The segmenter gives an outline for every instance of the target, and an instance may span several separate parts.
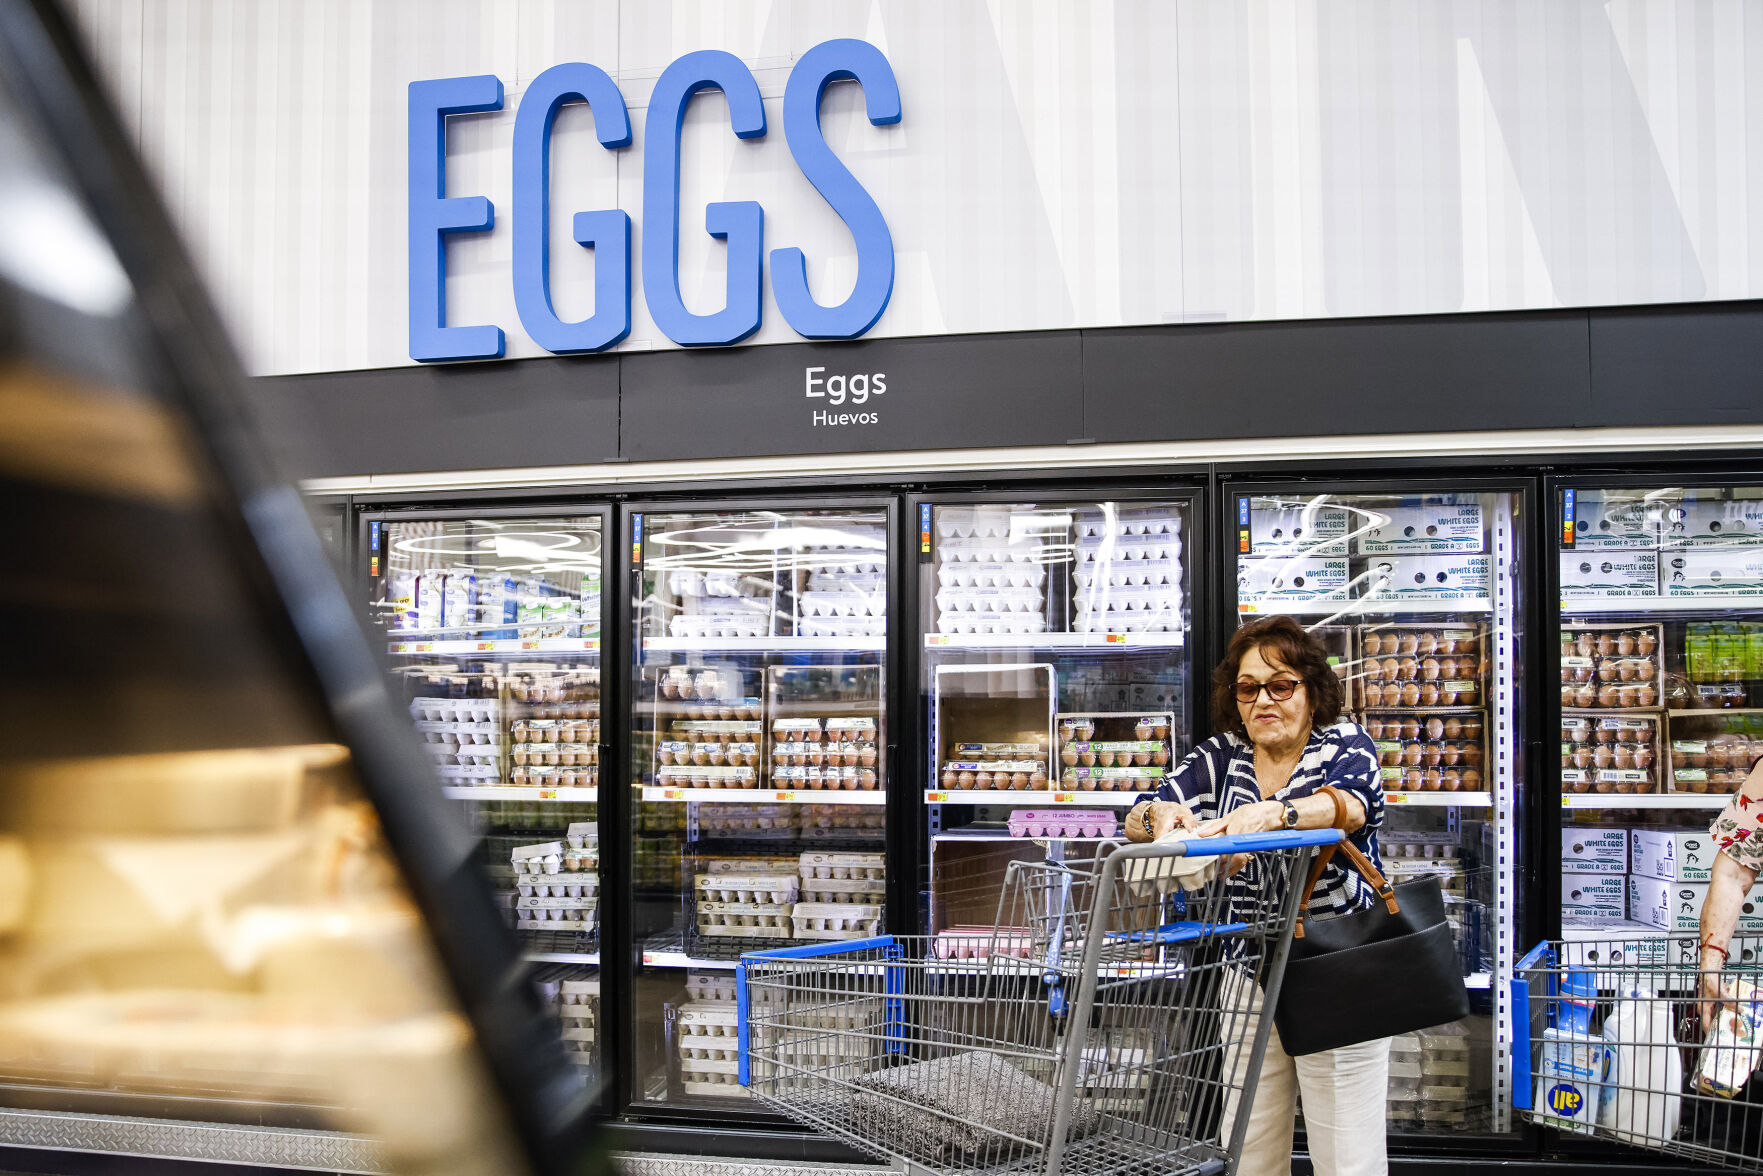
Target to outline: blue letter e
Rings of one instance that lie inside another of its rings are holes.
[[[801,171],[845,222],[855,240],[858,268],[854,289],[842,304],[827,308],[817,303],[808,289],[805,255],[797,248],[778,249],[771,256],[774,296],[782,314],[799,335],[810,338],[852,338],[863,334],[878,320],[890,299],[894,274],[894,251],[890,233],[877,204],[826,144],[820,128],[820,104],[829,83],[852,78],[863,86],[869,121],[876,126],[898,123],[901,117],[900,97],[893,72],[883,53],[868,43],[852,39],[835,39],[813,47],[802,56],[788,78],[783,105],[784,127],[789,147]]]
[[[727,240],[727,295],[724,309],[708,315],[694,315],[685,308],[678,283],[680,132],[691,97],[701,90],[719,87],[725,94],[734,133],[741,139],[763,136],[766,128],[762,98],[752,74],[738,58],[721,50],[699,50],[680,57],[663,72],[652,91],[645,123],[643,272],[646,301],[655,324],[663,333],[680,345],[731,344],[758,330],[761,312],[763,210],[756,201],[710,203],[704,220],[709,235]]]
[[[494,209],[488,199],[480,196],[447,198],[445,194],[445,118],[451,114],[478,113],[501,109],[503,98],[502,84],[494,74],[411,82],[409,87],[408,142],[408,188],[409,346],[411,358],[422,362],[501,357],[504,351],[503,331],[492,325],[447,327],[445,307],[445,238],[452,233],[488,230],[493,225]]]

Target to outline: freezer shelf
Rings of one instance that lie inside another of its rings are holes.
[[[757,789],[680,788],[646,786],[641,789],[641,799],[646,802],[675,803],[709,802],[714,803],[760,803],[882,806],[886,804],[886,793],[879,791],[780,790]]]
[[[442,789],[444,795],[451,799],[495,801],[553,801],[561,803],[597,803],[598,788],[571,788],[563,787],[551,789],[510,786],[447,786]]]

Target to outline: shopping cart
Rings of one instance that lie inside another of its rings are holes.
[[[737,973],[740,1081],[764,1104],[890,1161],[904,1173],[1080,1173],[1227,1173],[1240,1150],[1271,1021],[1250,1012],[1257,982],[1269,1009],[1276,1000],[1303,881],[1316,847],[1340,841],[1338,830],[1317,830],[1128,846],[1105,845],[1087,862],[1011,864],[993,929],[964,939],[888,936],[746,954]],[[1258,899],[1232,898],[1214,872],[1238,852],[1261,882]]]
[[[1763,1172],[1763,1076],[1751,1073],[1763,1058],[1763,1039],[1748,1045],[1742,1037],[1704,1033],[1697,937],[1663,935],[1541,942],[1516,963],[1512,980],[1514,1104],[1523,1116],[1536,1123],[1715,1166]],[[1730,966],[1719,976],[1745,1003],[1747,1017],[1763,1007],[1748,987],[1763,985],[1763,969],[1756,963]]]

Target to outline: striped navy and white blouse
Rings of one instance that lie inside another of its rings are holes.
[[[1366,810],[1366,823],[1347,837],[1382,871],[1376,832],[1383,823],[1383,793],[1376,747],[1363,727],[1344,721],[1313,731],[1289,782],[1270,797],[1263,798],[1255,774],[1253,745],[1243,736],[1224,732],[1197,746],[1166,779],[1151,799],[1184,804],[1204,822],[1266,799],[1294,800],[1314,794],[1329,784],[1358,798]],[[1343,914],[1371,906],[1376,892],[1342,854],[1337,854],[1323,871],[1307,909],[1316,915]],[[1231,909],[1250,909],[1260,897],[1264,882],[1259,859],[1252,856],[1244,869],[1226,883]]]

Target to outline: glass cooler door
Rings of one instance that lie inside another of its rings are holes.
[[[1763,754],[1763,486],[1574,485],[1554,489],[1558,518],[1562,858],[1560,863],[1561,931],[1568,941],[1677,937],[1672,949],[1693,960],[1701,901],[1712,861],[1706,833],[1713,817]],[[1732,964],[1758,965],[1763,941],[1762,886],[1745,907],[1732,948]]]
[[[928,840],[923,930],[947,959],[986,951],[1010,861],[1068,860],[1092,854],[1097,842],[1118,837],[1120,814],[1190,749],[1193,739],[1193,676],[1189,646],[1195,491],[1149,494],[934,498],[914,502],[922,633],[924,817]]]
[[[1402,1134],[1504,1133],[1510,1130],[1507,987],[1494,979],[1509,973],[1514,943],[1515,808],[1522,772],[1514,681],[1520,661],[1522,603],[1516,570],[1523,518],[1523,495],[1511,490],[1333,493],[1310,487],[1234,487],[1229,495],[1236,549],[1235,605],[1239,623],[1267,615],[1290,615],[1323,640],[1346,687],[1347,717],[1365,727],[1379,748],[1386,802],[1380,847],[1386,870],[1395,882],[1430,873],[1441,877],[1472,1000],[1472,1014],[1461,1022],[1395,1038],[1388,1109],[1390,1130]]]
[[[599,936],[598,784],[603,743],[600,698],[604,508],[582,507],[554,516],[444,513],[425,517],[376,513],[365,520],[371,615],[384,636],[400,690],[446,797],[462,802],[478,838],[478,856],[507,918],[518,933],[543,999],[559,1022],[570,1057],[593,1082],[598,1072]]]
[[[748,1100],[737,1078],[733,968],[741,951],[858,938],[880,932],[884,919],[887,714],[885,680],[893,507],[879,502],[751,508],[707,503],[632,508],[628,517],[634,632],[628,775],[633,808],[635,1009],[631,1103],[640,1108],[710,1106],[738,1110]]]

